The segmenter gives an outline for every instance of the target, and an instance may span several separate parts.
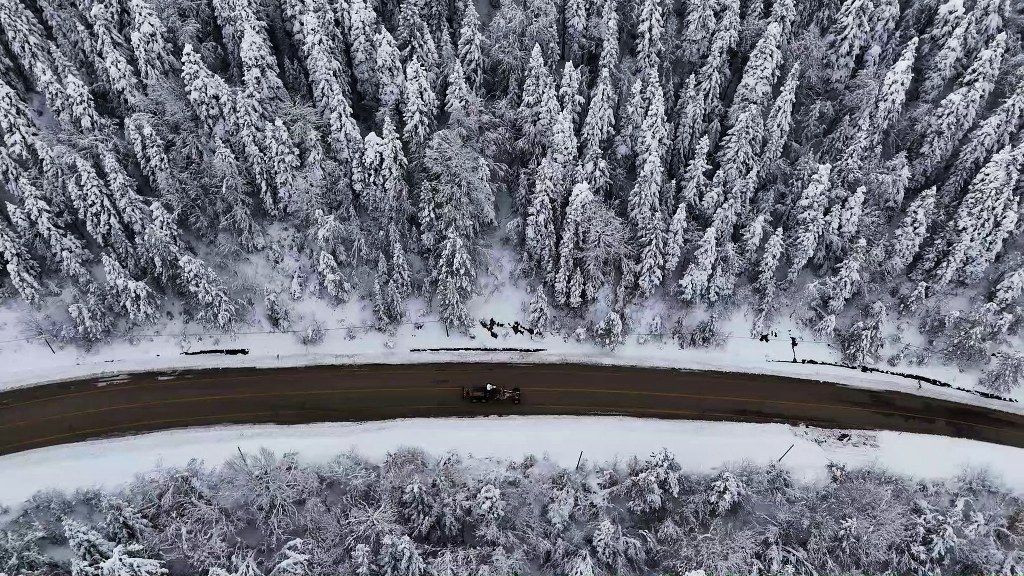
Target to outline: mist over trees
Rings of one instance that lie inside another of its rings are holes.
[[[982,472],[966,473],[945,481],[913,480],[875,469],[849,469],[833,463],[817,481],[796,480],[783,466],[734,465],[713,473],[688,474],[666,450],[623,463],[563,468],[550,461],[529,456],[517,461],[463,459],[457,452],[434,458],[416,449],[399,449],[377,464],[348,453],[321,465],[303,464],[296,454],[241,453],[214,469],[198,463],[146,472],[117,490],[84,490],[71,494],[44,491],[29,499],[0,529],[0,571],[13,575],[151,576],[189,574],[216,576],[327,576],[341,573],[368,576],[424,576],[550,574],[581,576],[660,574],[700,575],[931,574],[1019,574],[1024,572],[1024,501]]]
[[[715,318],[738,308],[746,311],[753,335],[766,332],[785,314],[860,362],[923,363],[934,357],[963,366],[989,366],[981,382],[1001,392],[1018,385],[1021,359],[1012,351],[1022,320],[1020,209],[1024,88],[1021,6],[1009,0],[713,0],[505,0],[498,6],[451,0],[0,0],[0,254],[3,295],[24,300],[52,323],[51,335],[82,342],[127,335],[166,316],[171,302],[182,302],[187,319],[227,331],[249,321],[254,306],[273,319],[287,313],[285,298],[365,299],[385,332],[407,317],[406,300],[421,295],[448,329],[469,329],[468,305],[494,245],[503,243],[518,254],[518,271],[546,325],[601,321],[606,343],[641,330],[630,313],[656,298],[678,319],[699,311]],[[272,263],[288,286],[254,287],[238,280],[235,264],[243,254]],[[924,346],[907,346],[897,336],[908,329],[924,334]]]

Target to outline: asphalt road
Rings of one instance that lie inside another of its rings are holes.
[[[336,366],[274,369],[224,369],[134,374],[120,381],[91,379],[30,387],[0,393],[0,454],[100,437],[191,426],[231,423],[299,423],[437,416],[475,416],[495,414],[613,414],[665,418],[800,423],[828,427],[895,430],[961,437],[1024,448],[1024,416],[898,392],[866,390],[810,380],[748,374],[577,365],[523,364],[421,364]],[[522,388],[522,404],[472,404],[461,400],[461,387],[485,383]]]

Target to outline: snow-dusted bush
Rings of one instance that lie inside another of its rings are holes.
[[[1007,394],[1021,384],[1024,379],[1024,355],[1019,354],[1005,353],[994,357],[990,366],[985,369],[978,383],[998,394]]]

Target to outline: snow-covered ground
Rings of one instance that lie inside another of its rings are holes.
[[[323,461],[349,449],[375,460],[401,446],[418,446],[435,455],[452,450],[477,458],[495,457],[513,459],[529,454],[546,455],[563,466],[574,466],[582,451],[584,458],[598,463],[646,455],[665,446],[688,471],[708,471],[743,460],[764,465],[785,455],[781,463],[806,480],[822,476],[829,461],[846,463],[849,467],[878,465],[894,472],[925,478],[951,477],[968,468],[988,468],[1015,491],[1024,492],[1024,452],[1019,449],[960,439],[894,432],[852,432],[845,441],[835,439],[839,433],[784,425],[652,420],[621,417],[491,417],[466,419],[413,419],[366,423],[337,423],[291,426],[255,425],[186,429],[51,447],[0,457],[0,504],[16,504],[36,491],[48,488],[71,489],[90,486],[113,486],[153,467],[182,465],[195,457],[215,466],[240,449],[248,452],[265,446],[277,452],[296,451],[307,462]]]
[[[89,351],[43,339],[25,337],[26,308],[13,303],[0,310],[0,388],[23,386],[63,379],[103,376],[132,371],[212,367],[271,367],[321,364],[382,363],[411,363],[449,361],[573,362],[749,372],[820,379],[856,386],[899,390],[1022,413],[1024,404],[985,399],[969,393],[924,384],[920,391],[915,381],[882,374],[868,374],[844,368],[773,362],[793,359],[789,336],[798,337],[797,358],[836,361],[839,355],[828,344],[808,338],[792,323],[783,318],[769,342],[762,342],[749,336],[749,321],[741,312],[720,321],[722,333],[728,335],[724,347],[712,349],[679,349],[669,335],[669,320],[666,316],[663,339],[634,335],[644,329],[659,310],[655,305],[633,313],[634,336],[613,351],[568,336],[577,326],[562,326],[560,333],[537,338],[515,333],[508,327],[515,321],[526,322],[525,304],[531,297],[508,280],[510,264],[502,259],[505,267],[487,279],[471,307],[476,318],[493,318],[508,325],[496,328],[497,340],[477,323],[469,336],[447,332],[425,309],[423,301],[410,301],[410,319],[390,337],[372,328],[372,312],[357,300],[336,308],[312,297],[294,303],[293,326],[300,330],[316,319],[327,329],[325,340],[314,346],[304,346],[296,333],[272,333],[255,310],[248,326],[241,326],[237,335],[211,334],[173,322],[150,335],[98,345]],[[900,366],[899,370],[933,377],[966,388],[973,388],[977,374],[965,374],[945,365],[922,367]],[[543,352],[411,352],[412,348],[479,347],[543,348]],[[233,356],[210,355],[184,356],[182,352],[214,348],[247,348],[250,354]],[[1024,398],[1024,389],[1017,389],[1017,398]]]

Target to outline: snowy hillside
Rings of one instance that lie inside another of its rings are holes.
[[[1004,395],[1018,386],[1024,374],[1019,335],[1024,275],[1019,219],[1024,111],[1021,6],[1009,0],[714,0],[566,0],[506,0],[489,5],[450,0],[0,0],[0,278],[6,352],[17,355],[17,342],[84,350],[168,334],[294,331],[311,348],[322,342],[327,327],[368,325],[388,335],[410,322],[438,321],[449,335],[476,326],[468,304],[476,295],[529,294],[520,320],[529,329],[616,346],[629,334],[695,348],[720,345],[725,322],[756,338],[792,328],[809,340],[831,343],[848,363],[957,368],[980,374],[980,385]]]

